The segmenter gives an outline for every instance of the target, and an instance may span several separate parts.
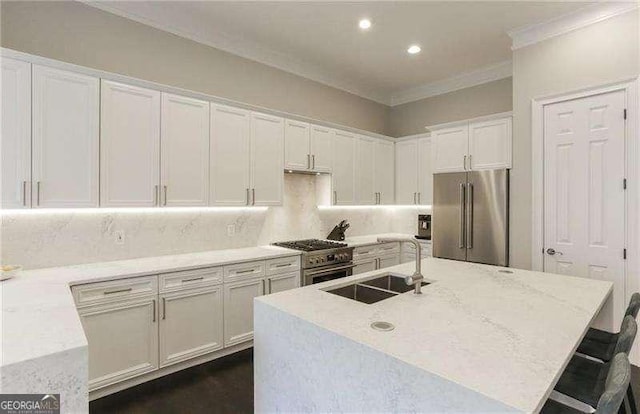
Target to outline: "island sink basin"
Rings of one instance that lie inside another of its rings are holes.
[[[407,285],[403,276],[394,275],[389,273],[378,277],[333,289],[326,290],[326,292],[367,304],[375,303],[413,290],[414,285]],[[428,282],[421,282],[422,286],[428,285]]]

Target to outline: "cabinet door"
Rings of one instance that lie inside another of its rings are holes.
[[[33,145],[32,150],[33,162],[32,169],[34,207],[98,207],[99,113],[99,79],[65,71],[33,65],[33,112],[32,123]]]
[[[360,205],[367,205],[376,204],[377,200],[376,191],[374,184],[374,139],[366,137],[357,137],[357,155],[355,167],[356,185],[356,203]]]
[[[381,257],[378,260],[378,269],[381,269],[393,266],[400,264],[400,255],[398,252],[397,254]]]
[[[469,124],[469,151],[471,170],[477,170],[490,169],[511,168],[511,145],[512,147],[511,117]]]
[[[334,139],[333,154],[332,185],[333,183],[333,204],[338,205],[351,205],[355,204],[355,179],[354,172],[356,140],[355,135],[341,131],[336,131]]]
[[[230,346],[253,339],[253,306],[254,298],[264,294],[264,279],[261,278],[230,283],[224,285],[224,342],[225,346]]]
[[[431,140],[428,138],[422,138],[418,140],[418,189],[418,204],[425,205],[431,205],[433,198],[433,174],[431,166],[431,154],[432,150],[431,145]]]
[[[210,205],[241,206],[249,204],[250,194],[250,112],[236,108],[211,105],[210,164]]]
[[[88,343],[89,355],[89,390],[93,390],[125,380],[154,370],[158,368],[158,344],[157,303],[155,298],[141,300],[120,302],[114,305],[106,305],[80,309],[79,314]]]
[[[31,67],[29,63],[8,58],[2,57],[0,63],[2,71],[1,76],[1,127],[0,132],[1,178],[1,194],[2,208],[28,208],[31,204],[30,190],[31,184],[31,130],[30,126],[31,116]]]
[[[100,197],[102,207],[149,207],[158,205],[160,157],[160,92],[103,80],[101,96],[101,164],[100,168],[101,188]]]
[[[395,154],[395,160],[396,171],[395,182],[396,204],[403,205],[411,205],[416,204],[417,200],[418,182],[418,145],[417,140],[409,140],[396,143]]]
[[[285,168],[293,170],[306,170],[311,169],[310,134],[310,129],[309,124],[290,120],[285,120]]]
[[[431,136],[432,148],[432,163],[434,173],[445,172],[459,172],[467,170],[468,160],[468,124],[434,131]]]
[[[256,113],[252,113],[251,120],[251,173],[252,205],[272,206],[282,204],[284,181],[284,122],[282,118]]]
[[[222,286],[212,287],[212,288],[182,291],[161,295],[160,300],[159,318],[160,322],[160,366],[165,366],[217,350],[223,348],[223,309]]]
[[[296,288],[300,286],[300,282],[301,276],[299,271],[281,275],[277,275],[267,278],[267,293],[275,293],[292,289]]]
[[[163,93],[162,98],[161,125],[161,165],[162,205],[169,206],[207,206],[209,193],[209,102]]]
[[[377,266],[377,258],[374,258],[367,260],[356,263],[353,268],[353,275],[355,275],[371,271],[376,270]]]
[[[311,144],[312,166],[313,171],[329,173],[332,171],[333,147],[334,131],[329,128],[312,125],[311,128]]]
[[[378,204],[394,204],[395,198],[395,158],[394,143],[388,141],[376,140],[375,145],[374,178],[375,188],[378,195]]]

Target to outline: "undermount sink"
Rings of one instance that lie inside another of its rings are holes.
[[[375,303],[410,291],[414,289],[414,285],[407,285],[403,276],[388,273],[375,278],[328,290],[326,292],[367,304]],[[430,283],[422,282],[421,285],[425,286]]]

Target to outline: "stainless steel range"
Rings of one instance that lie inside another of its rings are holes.
[[[354,266],[352,262],[353,252],[354,247],[348,247],[347,243],[342,243],[316,239],[303,240],[274,243],[277,246],[302,251],[301,265],[302,271],[302,285],[304,286],[350,276]]]

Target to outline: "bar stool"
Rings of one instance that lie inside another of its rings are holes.
[[[605,363],[586,358],[579,355],[574,355],[556,385],[555,390],[561,393],[591,406],[595,408],[605,389],[605,382],[612,365],[611,361]],[[624,319],[621,328],[615,347],[615,351],[616,357],[620,352],[628,356],[637,332],[637,323],[632,315],[627,315]],[[632,413],[637,413],[630,386],[627,386],[627,392]]]
[[[615,349],[619,333],[612,333],[592,328],[591,327],[578,347],[577,352],[606,362],[610,361],[615,354]],[[631,315],[635,320],[640,309],[640,293],[635,292],[632,296],[625,313],[625,317]]]
[[[624,402],[625,390],[629,387],[631,374],[630,364],[627,355],[623,353],[619,353],[613,359],[605,381],[604,389],[596,404],[595,414],[606,414],[625,413]],[[542,414],[585,414],[581,411],[554,400],[548,399],[541,411]]]

